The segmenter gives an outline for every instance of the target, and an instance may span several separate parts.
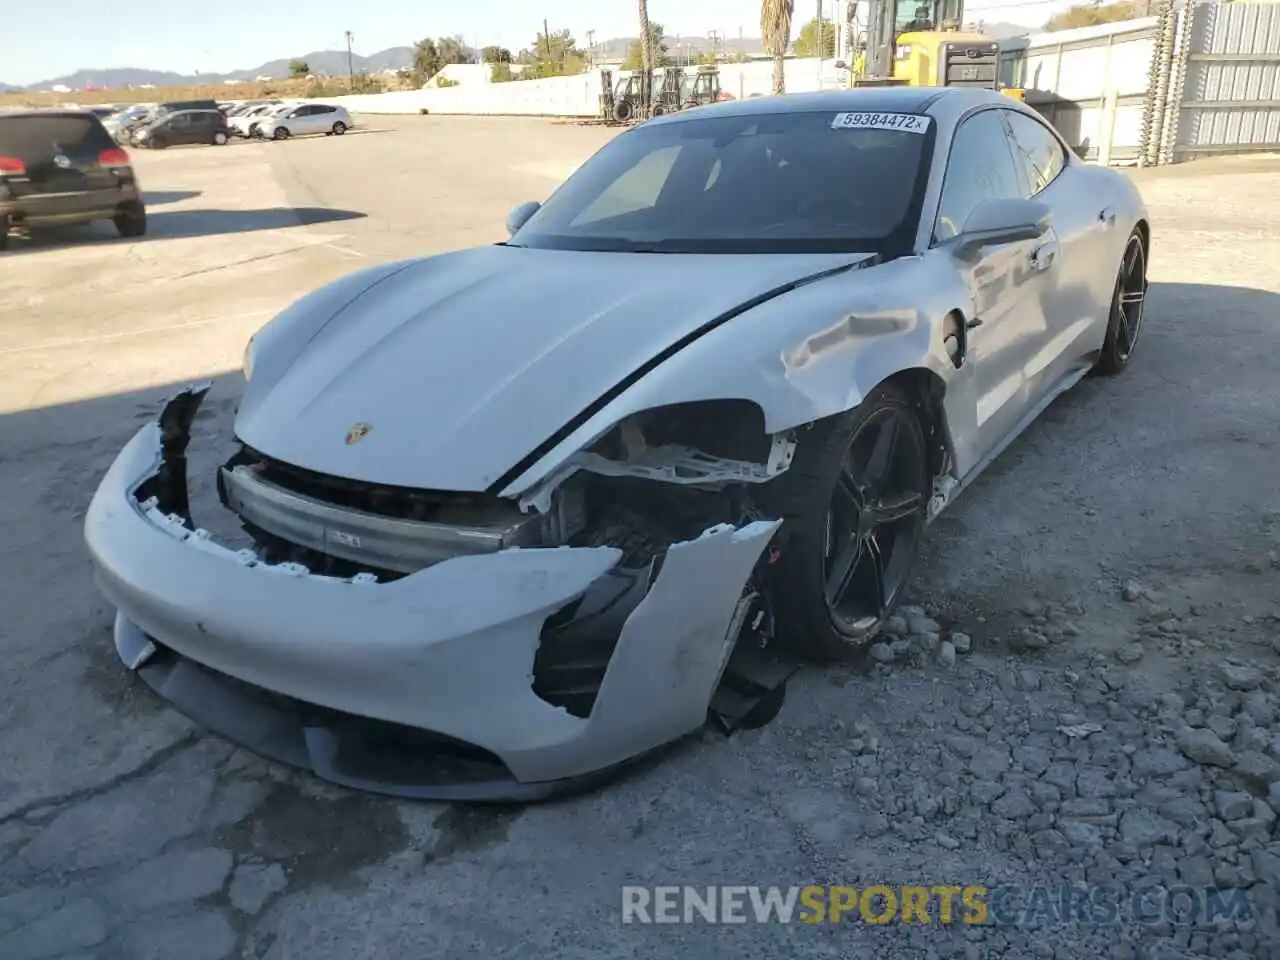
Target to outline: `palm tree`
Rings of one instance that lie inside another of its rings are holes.
[[[640,33],[642,77],[641,84],[642,103],[641,108],[642,118],[647,116],[651,105],[652,93],[652,73],[654,61],[653,41],[647,7],[647,0],[638,0],[638,10]]]
[[[790,42],[790,33],[794,8],[794,0],[763,0],[761,10],[761,18],[760,22],[764,48],[773,57],[772,90],[773,95],[785,94],[784,58]]]

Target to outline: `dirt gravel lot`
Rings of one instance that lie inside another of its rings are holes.
[[[933,529],[917,592],[872,669],[803,672],[775,724],[728,740],[707,736],[628,780],[575,802],[518,811],[399,803],[329,788],[262,762],[195,728],[129,679],[110,646],[111,612],[95,591],[81,541],[82,513],[111,458],[177,383],[218,377],[199,436],[208,443],[228,433],[245,339],[273,313],[307,290],[364,264],[496,240],[514,203],[541,197],[609,134],[601,129],[535,120],[387,119],[347,137],[139,154],[154,229],[143,242],[117,241],[106,226],[18,244],[0,259],[0,650],[0,957],[150,960],[484,957],[630,958],[651,957],[1278,957],[1280,706],[1280,511],[1276,445],[1280,375],[1280,160],[1227,158],[1135,174],[1151,206],[1155,233],[1146,332],[1133,368],[1116,380],[1087,382],[1054,405]],[[809,885],[986,884],[992,905],[988,924],[622,924],[621,885]],[[1064,884],[1086,884],[1093,908],[1061,909]],[[951,666],[935,650],[970,645]]]

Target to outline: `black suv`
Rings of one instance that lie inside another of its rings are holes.
[[[184,110],[164,114],[148,124],[132,131],[131,138],[135,144],[156,149],[185,144],[210,144],[219,146],[226,145],[231,135],[225,115],[216,109]]]
[[[199,100],[171,101],[160,103],[155,109],[155,116],[159,117],[174,112],[192,110],[216,110],[220,109],[218,102],[212,99],[203,99]]]
[[[0,113],[0,250],[5,249],[11,226],[29,226],[111,219],[123,237],[140,237],[146,233],[146,215],[141,193],[127,153],[116,144],[98,118],[88,111],[47,110]]]

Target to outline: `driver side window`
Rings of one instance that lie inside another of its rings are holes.
[[[997,109],[990,109],[974,115],[964,121],[955,134],[950,151],[934,233],[934,242],[942,242],[958,234],[969,216],[982,201],[989,199],[1011,199],[1022,197],[1022,189],[1004,125]]]

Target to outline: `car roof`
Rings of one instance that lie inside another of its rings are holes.
[[[87,110],[61,109],[20,109],[11,111],[0,112],[0,115],[7,119],[12,118],[37,117],[76,117],[88,119],[98,119],[95,114]]]
[[[965,101],[967,105],[1010,100],[998,91],[951,87],[896,87],[870,87],[759,97],[720,102],[655,118],[645,124],[675,123],[719,116],[743,116],[788,113],[833,112],[880,112],[925,113],[938,101]]]

